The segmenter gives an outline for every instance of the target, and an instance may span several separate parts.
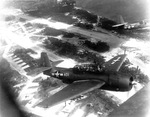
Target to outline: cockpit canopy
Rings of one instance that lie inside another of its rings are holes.
[[[73,69],[74,72],[77,73],[83,73],[87,72],[98,73],[103,71],[102,66],[95,64],[83,64],[81,65],[76,65]]]

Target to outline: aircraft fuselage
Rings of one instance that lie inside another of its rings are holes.
[[[48,71],[45,71],[44,74],[48,75],[55,78],[62,80],[62,82],[67,83],[65,84],[70,84],[77,81],[79,82],[87,80],[91,80],[91,81],[95,80],[97,81],[101,81],[105,82],[105,85],[100,89],[104,89],[118,91],[127,91],[131,89],[133,87],[129,84],[132,82],[132,79],[116,72],[117,73],[111,72],[109,72],[102,69],[92,69],[91,67],[91,70],[87,69],[73,68],[65,69],[67,68],[60,68],[56,67],[56,70],[52,72]]]
[[[125,30],[135,30],[142,29],[150,26],[147,24],[141,23],[139,22],[137,23],[128,24],[128,23],[119,27],[115,27],[115,28]]]

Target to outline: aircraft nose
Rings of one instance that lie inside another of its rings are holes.
[[[131,75],[130,80],[131,85],[132,83],[134,80],[134,79]]]
[[[137,85],[136,84],[135,80],[133,76],[131,76],[130,79],[130,83],[129,84],[132,89],[133,85]]]

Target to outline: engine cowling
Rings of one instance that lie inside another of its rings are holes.
[[[115,89],[117,91],[127,91],[131,90],[132,87],[133,77],[121,75],[110,75],[109,78],[109,82],[108,80],[109,85]]]

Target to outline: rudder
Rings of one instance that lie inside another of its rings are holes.
[[[117,23],[120,24],[124,24],[125,22],[122,16],[120,15],[119,14]]]
[[[41,58],[40,63],[41,67],[52,67],[50,68],[55,69],[55,67],[59,64],[65,60],[61,60],[53,61],[49,59],[47,53],[43,52],[41,54]]]
[[[40,62],[40,66],[43,67],[51,67],[50,61],[48,57],[47,53],[43,52],[41,54]]]

